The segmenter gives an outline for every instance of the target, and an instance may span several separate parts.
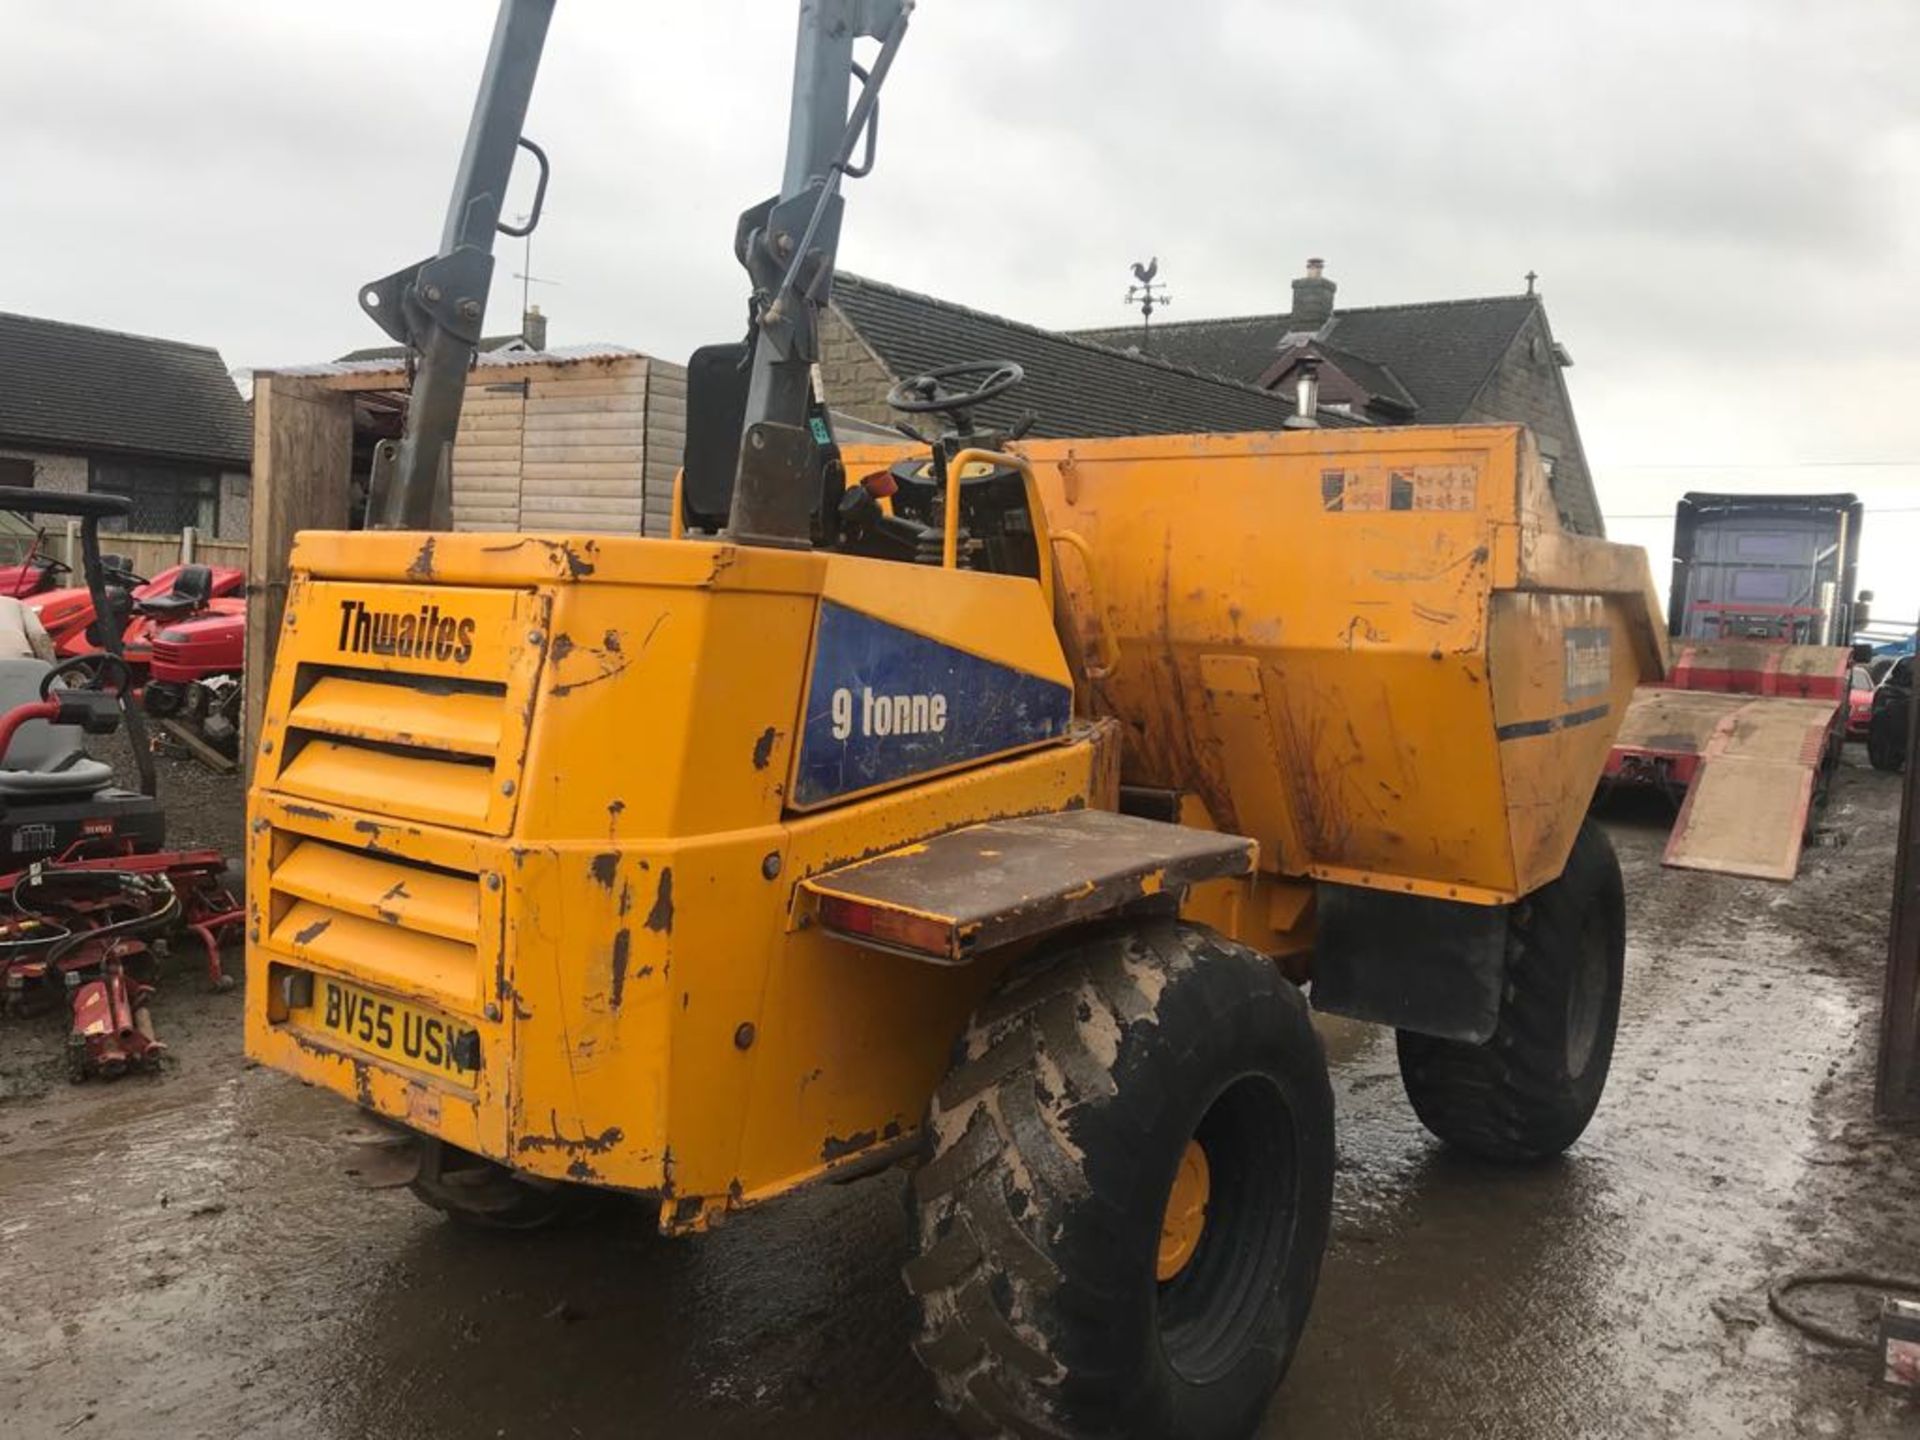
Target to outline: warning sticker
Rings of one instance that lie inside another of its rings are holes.
[[[1469,464],[1393,466],[1372,465],[1322,471],[1321,484],[1323,508],[1330,512],[1373,513],[1388,511],[1470,511],[1477,507],[1478,467]]]

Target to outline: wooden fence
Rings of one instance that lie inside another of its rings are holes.
[[[247,568],[249,547],[245,541],[223,541],[199,537],[190,532],[175,536],[129,533],[102,533],[101,540],[103,553],[126,555],[135,574],[150,576],[171,566],[191,560],[206,565]],[[49,536],[52,550],[78,574],[80,559],[77,521],[68,521],[65,535]]]

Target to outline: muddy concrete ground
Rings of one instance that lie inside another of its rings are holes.
[[[700,1242],[662,1243],[631,1213],[571,1231],[494,1242],[445,1225],[402,1192],[362,1190],[350,1173],[351,1107],[243,1063],[237,995],[205,995],[185,973],[173,979],[157,1014],[178,1059],[161,1078],[73,1089],[60,1078],[55,1026],[0,1027],[0,1434],[29,1436],[592,1437],[642,1434],[941,1437],[928,1386],[907,1353],[911,1311],[895,1276],[907,1244],[898,1177],[882,1177],[746,1215]],[[1767,1280],[1797,1267],[1863,1264],[1919,1272],[1920,1142],[1876,1129],[1868,1108],[1898,783],[1852,766],[1840,778],[1823,837],[1791,888],[1660,868],[1664,826],[1631,816],[1608,821],[1627,870],[1630,914],[1628,998],[1612,1082],[1596,1123],[1568,1158],[1541,1168],[1506,1172],[1449,1156],[1417,1127],[1400,1093],[1389,1036],[1352,1028],[1330,1034],[1342,1137],[1334,1236],[1307,1339],[1263,1431],[1271,1437],[1882,1437],[1920,1432],[1920,1411],[1873,1389],[1863,1359],[1813,1347],[1766,1315]],[[190,839],[237,839],[236,788],[188,774],[176,794]],[[1843,1297],[1834,1318],[1866,1314]]]

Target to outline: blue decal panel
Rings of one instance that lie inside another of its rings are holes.
[[[1071,718],[1070,687],[975,656],[922,635],[831,602],[822,603],[792,804],[804,808],[922,774],[1062,737]]]

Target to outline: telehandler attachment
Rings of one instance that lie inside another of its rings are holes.
[[[1396,1027],[1408,1094],[1436,1134],[1482,1156],[1527,1160],[1571,1145],[1599,1102],[1618,1012],[1624,942],[1619,871],[1603,837],[1580,820],[1628,693],[1662,664],[1643,555],[1562,532],[1527,434],[1513,426],[1033,442],[975,426],[977,406],[1023,379],[1014,364],[960,365],[898,386],[896,404],[944,432],[909,446],[841,451],[811,377],[847,178],[865,172],[878,92],[909,18],[903,0],[805,0],[783,189],[743,216],[736,248],[754,283],[747,343],[695,356],[679,537],[382,531],[300,537],[251,793],[248,1051],[421,1136],[417,1191],[457,1219],[505,1228],[543,1223],[594,1191],[649,1197],[667,1233],[695,1232],[808,1184],[912,1167],[920,1356],[969,1434],[1239,1437],[1252,1432],[1305,1326],[1328,1230],[1335,1143],[1328,1073],[1306,1002]],[[414,516],[442,472],[403,445],[382,514]],[[851,60],[858,36],[881,41],[866,70]]]

